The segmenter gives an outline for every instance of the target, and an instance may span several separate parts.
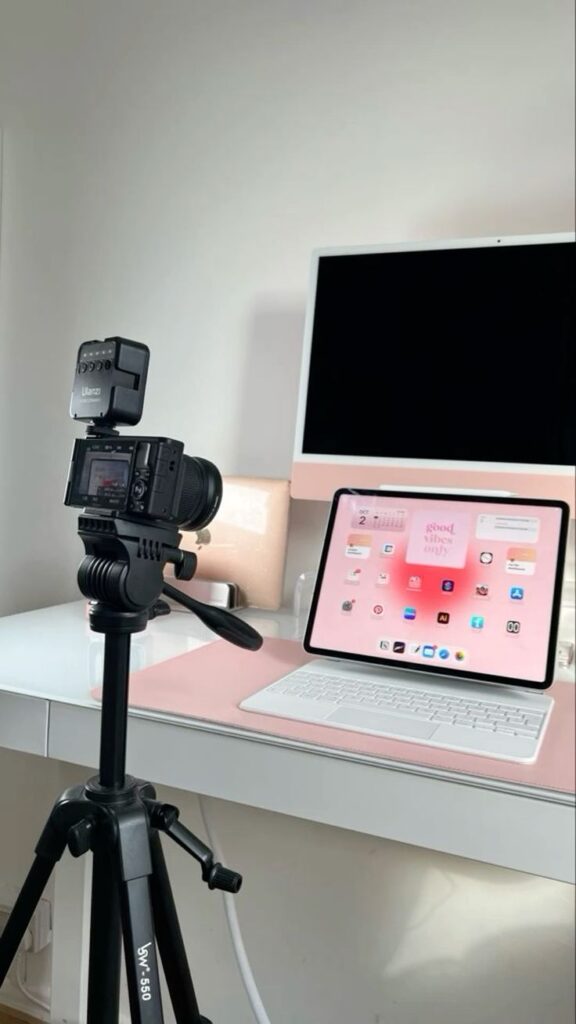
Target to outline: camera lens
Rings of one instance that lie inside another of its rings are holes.
[[[183,456],[183,483],[178,515],[178,525],[185,530],[199,530],[208,525],[216,515],[221,502],[223,488],[221,475],[216,466],[207,460],[197,457]]]

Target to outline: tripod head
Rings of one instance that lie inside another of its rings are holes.
[[[222,498],[222,479],[217,467],[204,458],[186,456],[182,442],[160,437],[120,437],[115,427],[120,423],[135,425],[141,418],[150,352],[145,345],[118,337],[83,343],[79,348],[70,409],[73,418],[87,422],[86,437],[75,442],[64,504],[84,508],[77,527],[86,552],[78,573],[79,590],[91,600],[90,627],[99,632],[134,632],[144,630],[150,618],[167,608],[158,604],[162,592],[183,604],[225,640],[254,651],[262,645],[262,638],[251,627],[224,610],[207,606],[164,584],[163,573],[167,562],[174,565],[176,579],[191,580],[198,564],[195,554],[180,550],[179,528],[198,531],[207,526],[217,513]]]
[[[78,572],[78,581],[81,592],[91,601],[89,616],[91,628],[97,632],[123,631],[128,632],[141,632],[155,615],[161,593],[177,601],[196,614],[205,625],[227,641],[249,650],[258,650],[262,645],[262,638],[252,627],[225,610],[205,605],[201,602],[181,594],[176,588],[164,583],[163,572],[167,562],[174,565],[176,579],[187,580],[193,578],[197,565],[197,555],[178,548],[182,535],[174,528],[146,526],[123,518],[86,513],[79,517],[78,530],[86,551]]]

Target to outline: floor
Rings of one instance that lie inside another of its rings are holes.
[[[0,1007],[0,1024],[31,1024],[31,1022],[38,1024],[38,1017],[34,1022],[34,1018],[32,1018],[19,1012],[3,1010]]]

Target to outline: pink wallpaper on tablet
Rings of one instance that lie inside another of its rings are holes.
[[[313,648],[394,660],[406,664],[455,670],[543,682],[546,670],[562,514],[560,508],[474,501],[346,494],[340,496],[310,639]]]

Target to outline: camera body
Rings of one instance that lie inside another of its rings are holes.
[[[185,475],[184,447],[181,442],[165,438],[151,437],[96,437],[76,440],[74,448],[65,498],[65,504],[91,510],[104,511],[178,525]]]

